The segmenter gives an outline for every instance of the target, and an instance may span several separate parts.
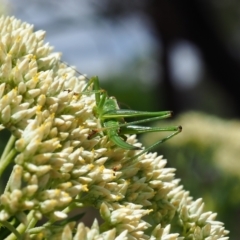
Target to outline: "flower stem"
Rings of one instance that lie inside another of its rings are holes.
[[[16,138],[12,135],[9,140],[5,148],[0,160],[0,176],[1,176],[6,167],[9,165],[16,153],[17,152],[13,146],[15,142]]]
[[[2,154],[0,161],[2,161],[2,159],[4,159],[8,153],[12,148],[12,147],[15,142],[16,138],[12,135],[11,136]]]
[[[12,233],[6,238],[4,239],[7,240],[15,240],[22,239],[22,236],[19,234],[25,234],[23,233],[27,231],[26,230],[32,227],[37,223],[37,219],[35,218],[34,217],[34,211],[32,211],[28,214],[27,218],[27,222],[30,224],[25,224],[27,225],[21,223],[15,230],[18,234],[18,236],[12,231],[14,233]],[[17,236],[17,238],[15,237]]]
[[[10,237],[5,238],[6,240],[21,239],[21,236],[19,232],[7,221],[1,221],[1,224],[10,230],[12,233],[12,234],[8,236]]]

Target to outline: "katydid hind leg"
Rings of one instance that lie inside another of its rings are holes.
[[[150,122],[163,119],[170,117],[171,116],[162,117],[164,116],[156,116],[158,117],[154,117],[140,120],[129,122],[122,123],[122,121],[119,125],[119,127],[124,127],[129,126],[133,124],[137,124],[142,123]]]
[[[151,118],[146,118],[142,120],[151,119],[155,117],[156,117],[159,119],[163,119],[167,118],[172,117],[173,113],[172,111],[151,112],[141,111],[131,110],[127,109],[111,109],[111,110],[104,112],[102,117],[105,119],[114,118],[124,118],[143,117],[149,117]]]
[[[133,160],[137,158],[143,154],[150,151],[157,146],[162,143],[168,140],[178,134],[182,131],[182,127],[180,126],[179,126],[177,131],[162,139],[156,142],[150,146],[146,148],[142,151],[130,159],[131,160]]]
[[[120,133],[123,134],[137,134],[153,132],[169,131],[173,131],[175,132],[180,130],[178,129],[182,127],[180,126],[162,127],[151,127],[145,126],[131,125],[127,125],[129,126],[120,127]]]

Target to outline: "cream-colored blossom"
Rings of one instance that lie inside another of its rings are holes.
[[[73,68],[67,66],[60,61],[60,54],[52,52],[52,47],[44,43],[44,31],[33,32],[33,26],[11,17],[1,17],[0,22],[0,111],[0,123],[1,129],[8,129],[12,135],[0,160],[0,173],[3,174],[9,164],[15,164],[9,181],[0,197],[0,222],[10,230],[9,234],[11,239],[16,239],[20,236],[29,239],[131,239],[189,239],[219,239],[224,237],[227,233],[222,224],[215,221],[215,215],[203,213],[203,204],[201,200],[193,201],[174,178],[175,169],[165,168],[167,162],[162,157],[152,153],[144,154],[137,158],[133,159],[138,151],[128,151],[114,145],[101,130],[101,123],[94,113],[96,91],[84,90],[88,82],[84,76],[78,76]],[[98,209],[104,222],[99,226],[95,220],[91,228],[85,227],[83,223],[77,224],[70,220],[65,225],[62,220],[67,219],[69,211],[75,211],[89,205]],[[170,225],[175,215],[180,220],[184,233],[170,233]],[[127,142],[141,147],[134,136],[129,136]],[[45,224],[39,228],[34,226],[43,218],[47,219]],[[95,130],[101,131],[96,137],[88,138]],[[11,235],[12,228],[17,229]],[[13,223],[21,221],[20,225]],[[60,224],[54,224],[60,220]]]

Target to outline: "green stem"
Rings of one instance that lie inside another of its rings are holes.
[[[37,219],[33,217],[34,213],[34,210],[33,210],[28,214],[27,219],[27,223],[29,224],[25,224],[27,225],[21,223],[16,229],[16,230],[20,235],[20,239],[18,236],[16,239],[16,235],[13,233],[12,233],[6,238],[3,240],[17,240],[22,239],[22,238],[21,234],[22,236],[26,231],[28,229],[35,225],[37,223]]]
[[[34,227],[36,224],[38,220],[36,218],[32,217],[26,229],[27,230],[28,230]]]
[[[5,221],[0,221],[2,225],[9,229],[12,233],[13,234],[10,234],[14,236],[15,237],[11,239],[15,239],[21,239],[21,235],[19,233],[9,222]],[[4,238],[9,240],[11,240],[7,238],[6,238]]]
[[[12,135],[11,135],[10,139],[9,139],[7,144],[2,154],[0,161],[1,162],[11,150],[13,145],[15,142],[16,138]]]
[[[16,155],[17,151],[14,149],[12,149],[8,154],[6,157],[2,158],[1,157],[0,164],[0,176],[1,176],[5,169],[11,162],[14,156]]]
[[[45,227],[38,227],[34,228],[30,229],[29,228],[28,233],[32,234],[36,234],[45,230]]]

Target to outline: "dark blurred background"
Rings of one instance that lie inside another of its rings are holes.
[[[21,0],[9,0],[4,11],[34,25],[36,30],[42,29],[47,31],[47,41],[63,54],[63,60],[71,65],[75,65],[80,72],[85,73],[89,76],[98,75],[101,82],[101,87],[107,90],[109,94],[117,97],[122,108],[129,108],[148,111],[173,110],[176,117],[189,110],[200,111],[229,121],[233,119],[239,119],[240,115],[239,101],[240,63],[240,2],[232,0],[135,0],[130,1],[94,0],[82,1],[76,0],[60,1],[39,0],[35,1]],[[230,232],[230,239],[239,239],[240,233],[240,201],[239,176],[217,170],[216,163],[212,161],[207,147],[199,149],[196,145],[190,142],[184,146],[184,150],[177,148],[169,148],[167,143],[159,147],[159,153],[164,155],[169,161],[171,167],[177,168],[177,177],[181,178],[183,183],[195,198],[203,197],[207,208],[219,213],[218,220],[223,221]],[[183,125],[184,136],[184,126],[191,125],[190,119],[179,124]],[[234,194],[228,197],[229,189],[234,189]],[[207,188],[209,181],[213,188]],[[228,143],[228,133],[226,133],[226,143]],[[179,153],[184,152],[179,160]],[[239,156],[235,156],[236,160],[240,160]],[[236,127],[236,133],[240,130]]]
[[[9,0],[6,8],[6,12],[35,25],[36,30],[43,29],[47,31],[47,41],[54,46],[55,50],[63,52],[63,59],[71,65],[75,65],[80,72],[90,75],[98,75],[104,84],[110,81],[110,89],[123,90],[124,96],[119,99],[134,108],[154,110],[163,109],[171,109],[177,114],[181,112],[194,109],[206,112],[226,118],[240,117],[238,86],[240,75],[240,61],[239,57],[240,49],[240,36],[239,32],[240,22],[240,7],[238,1],[191,0],[143,0],[121,1],[99,0],[82,1],[72,0],[67,2],[40,0],[32,2],[25,0],[20,1],[14,0]],[[138,100],[134,100],[132,88],[139,90]],[[114,90],[109,91],[109,86],[108,90],[111,94],[118,95]],[[144,97],[140,97],[142,93],[143,91]]]

